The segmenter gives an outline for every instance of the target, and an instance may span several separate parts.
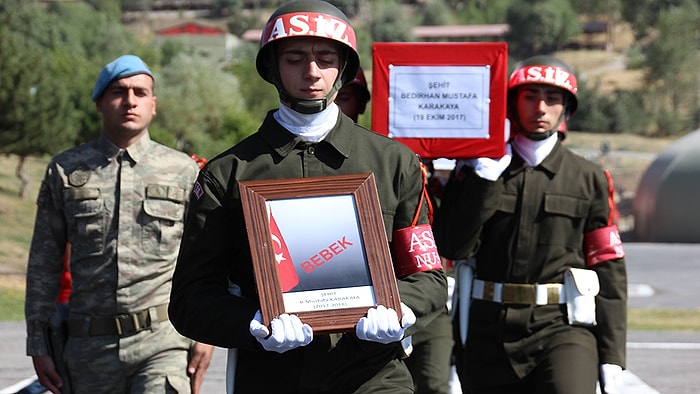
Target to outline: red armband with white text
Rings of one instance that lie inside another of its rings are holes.
[[[442,269],[441,259],[438,253],[433,234],[432,229],[430,224],[425,224],[417,225],[418,220],[422,206],[423,200],[427,201],[429,214],[429,219],[432,223],[432,206],[426,188],[427,169],[421,162],[421,167],[423,178],[423,189],[417,209],[414,217],[411,226],[394,231],[391,246],[396,276],[400,278],[414,273],[438,269]]]
[[[608,199],[609,213],[607,223],[607,227],[600,228],[584,234],[584,245],[585,249],[586,265],[590,267],[603,262],[623,257],[625,256],[622,246],[622,243],[616,223],[619,218],[619,213],[614,201],[614,191],[612,178],[609,172],[604,171],[608,184]]]
[[[400,278],[414,273],[438,269],[442,269],[442,264],[434,239],[430,224],[424,224],[396,230],[393,234],[392,241],[392,251],[396,276]]]
[[[620,258],[625,256],[620,236],[616,225],[612,225],[607,227],[603,227],[584,234],[584,240],[586,259],[586,265],[589,267],[610,260]]]

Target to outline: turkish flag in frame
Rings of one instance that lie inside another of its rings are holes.
[[[482,157],[501,158],[505,153],[507,84],[507,44],[503,42],[478,43],[470,42],[453,43],[415,42],[407,43],[384,42],[373,44],[372,93],[372,130],[403,143],[424,159],[446,158],[451,159]]]

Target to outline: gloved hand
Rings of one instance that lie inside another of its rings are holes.
[[[480,177],[487,180],[494,181],[498,179],[498,178],[508,166],[510,164],[512,156],[512,149],[510,144],[506,144],[506,154],[498,160],[490,158],[464,159],[456,163],[457,172],[459,172],[464,165],[474,168],[475,173]]]
[[[622,386],[622,370],[621,366],[616,365],[612,364],[601,364],[600,367],[600,384],[602,393],[607,394],[620,394]]]
[[[456,281],[454,277],[448,275],[447,278],[447,287],[448,297],[446,302],[446,306],[448,310],[448,313],[451,313],[453,305],[454,296],[454,292],[456,284]]]
[[[362,317],[358,322],[356,326],[356,334],[359,339],[386,344],[399,341],[403,338],[405,330],[417,322],[415,315],[410,308],[401,302],[401,308],[403,316],[400,324],[395,310],[389,309],[382,305],[369,309],[366,317]]]
[[[265,350],[283,353],[298,347],[308,345],[313,339],[313,329],[307,324],[303,324],[297,315],[283,314],[272,320],[271,325],[272,332],[271,336],[267,327],[262,324],[262,319],[261,312],[258,310],[250,324],[249,329],[250,333],[260,342]]]

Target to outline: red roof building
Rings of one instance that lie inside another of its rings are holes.
[[[232,52],[237,43],[237,38],[224,29],[204,25],[194,22],[188,22],[161,29],[156,31],[156,39],[161,46],[165,42],[171,40],[176,40],[182,43],[185,48],[192,49],[196,52],[207,56],[221,62],[228,62],[231,58]]]

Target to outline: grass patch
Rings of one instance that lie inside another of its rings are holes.
[[[36,199],[48,159],[30,158],[26,160],[26,171],[30,178],[30,185],[29,194],[25,199],[19,198],[20,182],[15,173],[18,161],[18,157],[14,155],[0,155],[0,228],[3,235],[0,238],[0,273],[21,273],[26,272],[26,265],[36,211]]]
[[[689,331],[700,332],[700,310],[667,310],[645,309],[636,308],[628,310],[628,330],[674,331]]]
[[[0,316],[2,316],[1,321],[23,321],[25,317],[24,314],[24,307],[25,293],[23,290],[0,287]]]

